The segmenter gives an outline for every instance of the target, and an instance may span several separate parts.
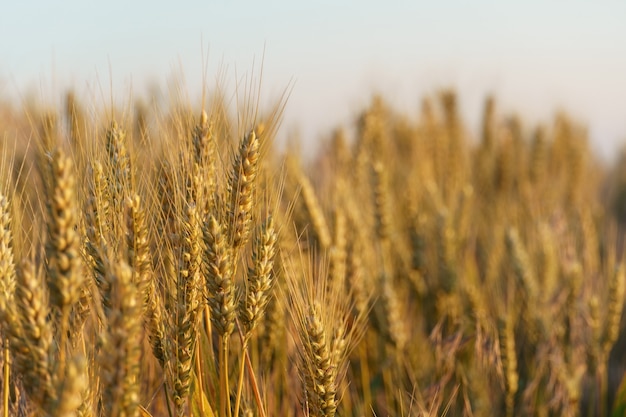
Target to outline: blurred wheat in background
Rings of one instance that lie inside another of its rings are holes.
[[[399,113],[376,95],[351,128],[339,127],[311,159],[292,149],[280,150],[272,144],[285,104],[284,99],[262,113],[245,106],[235,118],[218,94],[202,109],[172,101],[167,109],[151,109],[140,104],[97,111],[70,93],[63,108],[4,106],[1,113],[0,262],[0,316],[2,343],[2,406],[4,415],[33,416],[516,416],[622,416],[626,408],[624,308],[625,278],[623,230],[626,222],[626,169],[622,160],[609,167],[590,152],[586,130],[563,113],[541,127],[525,126],[518,118],[501,115],[493,98],[485,100],[481,137],[472,141],[451,90],[424,99],[421,113],[412,118]]]

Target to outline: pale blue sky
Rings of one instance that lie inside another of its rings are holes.
[[[153,83],[164,86],[168,78],[182,67],[191,94],[200,89],[202,77],[202,43],[208,51],[208,73],[210,85],[221,73],[234,89],[234,75],[252,74],[253,61],[258,69],[264,49],[263,98],[270,102],[294,81],[281,133],[283,137],[296,129],[310,143],[339,123],[347,124],[374,92],[382,92],[392,104],[407,112],[418,112],[421,96],[452,85],[460,92],[460,106],[471,128],[476,127],[485,94],[493,91],[503,112],[518,111],[528,122],[547,121],[555,109],[563,108],[588,125],[596,148],[608,157],[626,137],[626,2],[622,1],[420,1],[328,1],[306,2],[282,0],[266,1],[93,1],[89,0],[15,1],[0,0],[0,95],[15,97],[35,89],[48,98],[72,84],[78,90],[93,90],[95,84],[103,84],[106,90],[112,80],[114,93],[122,98],[129,84],[139,96]]]

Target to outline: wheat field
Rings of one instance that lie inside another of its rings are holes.
[[[3,416],[262,416],[623,416],[626,411],[626,340],[622,320],[626,283],[622,233],[626,215],[626,165],[602,163],[592,152],[585,128],[561,113],[541,126],[525,126],[519,118],[499,114],[494,98],[485,100],[482,130],[472,135],[461,120],[454,91],[442,91],[424,99],[420,114],[405,116],[376,95],[351,127],[339,127],[310,159],[291,146],[282,151],[274,142],[286,101],[264,111],[246,105],[236,117],[218,94],[201,108],[175,102],[159,110],[138,103],[98,110],[69,93],[60,107],[3,104],[0,109],[0,312]]]

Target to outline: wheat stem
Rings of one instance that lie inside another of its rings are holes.
[[[243,385],[244,379],[245,362],[246,361],[242,360],[239,367],[237,387],[236,398],[234,410],[234,416],[238,416],[239,414],[240,403]],[[248,347],[248,336],[242,341],[243,345],[242,349],[243,355],[247,355]]]
[[[4,416],[9,416],[9,404],[10,374],[10,359],[9,340],[6,336],[3,340],[4,349],[3,350],[3,408]]]

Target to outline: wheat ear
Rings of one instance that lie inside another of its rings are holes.
[[[513,317],[509,312],[506,317],[498,319],[499,341],[500,345],[501,359],[503,366],[505,382],[505,397],[506,415],[510,417],[514,415],[515,400],[515,396],[517,392],[519,379],[517,365],[517,359]]]
[[[17,313],[20,321],[18,333],[13,332],[11,339],[11,344],[18,370],[22,375],[24,382],[24,386],[31,398],[39,405],[45,409],[53,404],[56,398],[53,365],[51,357],[53,342],[53,331],[52,324],[48,319],[50,311],[48,298],[43,281],[41,271],[36,268],[32,261],[24,261],[17,276],[17,287],[16,291]]]
[[[233,250],[226,240],[220,224],[212,214],[204,225],[205,254],[203,262],[208,293],[208,305],[210,309],[211,321],[221,340],[219,355],[220,385],[220,405],[222,415],[230,414],[230,401],[228,375],[228,354],[229,338],[234,329],[236,314],[233,256]]]
[[[347,242],[346,217],[340,209],[336,209],[334,219],[335,219],[333,244],[330,249],[329,258],[329,284],[327,289],[331,291],[342,291],[345,287],[347,262]]]
[[[211,310],[211,321],[220,336],[230,335],[234,329],[235,315],[235,302],[233,259],[232,249],[228,245],[220,224],[214,216],[210,215],[209,220],[205,223],[203,232],[206,250],[204,260],[206,284],[208,291],[208,303]]]
[[[329,248],[332,242],[331,234],[324,213],[310,181],[303,173],[298,173],[297,179],[300,186],[304,204],[309,215],[310,220],[313,226],[313,230],[317,239],[320,249],[324,250]]]
[[[228,180],[228,191],[229,195],[227,224],[228,228],[229,240],[234,248],[238,248],[244,245],[247,241],[250,230],[250,226],[252,218],[256,188],[256,180],[258,169],[258,165],[260,154],[260,141],[255,132],[251,131],[250,133],[244,136],[232,166],[232,170]]]
[[[132,270],[125,261],[121,261],[108,265],[106,278],[111,288],[111,307],[106,313],[107,329],[103,337],[100,364],[102,371],[103,397],[103,405],[108,416],[138,416],[141,343],[141,314],[140,297],[136,287],[132,281]]]
[[[102,304],[106,308],[110,308],[110,289],[106,280],[105,259],[104,259],[110,239],[110,195],[108,187],[108,181],[104,172],[103,166],[100,162],[96,161],[91,164],[91,177],[90,185],[88,189],[88,195],[85,219],[86,241],[84,245],[85,258],[99,291]]]
[[[273,282],[273,273],[274,257],[276,253],[276,249],[277,235],[274,226],[274,222],[271,215],[259,229],[255,237],[252,257],[253,267],[248,270],[247,279],[247,285],[245,301],[240,304],[240,314],[241,322],[244,327],[246,336],[250,334],[264,314],[267,303],[268,303]]]
[[[211,207],[212,203],[209,198],[214,192],[216,187],[215,146],[215,139],[213,135],[213,126],[209,122],[206,112],[202,111],[199,124],[194,129],[192,137],[193,157],[193,178],[199,180],[195,187],[196,191],[203,199],[195,200],[200,204],[199,211],[202,218],[205,218]]]
[[[176,376],[174,382],[174,400],[179,417],[184,414],[185,404],[189,393],[196,342],[198,322],[203,308],[201,275],[202,251],[201,243],[202,238],[198,215],[195,205],[187,204],[185,210],[184,220],[181,228],[183,233],[182,252],[178,272],[177,331],[175,336],[177,341],[176,352],[172,352],[172,357],[176,357]]]
[[[621,319],[624,305],[624,297],[626,290],[626,268],[620,264],[611,275],[609,282],[609,293],[608,308],[606,318],[606,324],[602,338],[602,347],[607,354],[615,343],[619,335]]]
[[[144,210],[141,205],[141,198],[136,193],[132,197],[128,197],[125,202],[126,206],[126,217],[127,261],[132,268],[133,272],[133,282],[136,286],[140,295],[144,312],[148,304],[148,287],[153,279],[151,265],[151,255],[149,246],[148,231]]]
[[[3,409],[4,415],[9,416],[10,364],[9,338],[4,336],[16,331],[18,324],[18,318],[13,307],[14,294],[16,285],[16,275],[12,243],[12,239],[10,206],[8,200],[4,195],[0,195],[0,327],[2,330],[3,348]]]
[[[48,281],[50,289],[50,298],[52,306],[56,309],[61,318],[60,331],[64,333],[67,328],[70,312],[79,299],[84,281],[84,276],[81,270],[80,245],[79,237],[77,233],[77,214],[75,188],[75,178],[71,161],[61,150],[57,148],[51,160],[52,172],[53,198],[49,206],[48,233],[48,240],[46,244],[46,254],[48,262]]]
[[[59,384],[57,397],[58,399],[52,408],[54,411],[50,414],[59,417],[77,417],[84,400],[84,393],[89,382],[86,376],[87,363],[83,356],[77,356],[67,362],[61,384]],[[131,417],[131,414],[126,415]],[[89,410],[82,410],[87,412]]]
[[[322,321],[319,303],[313,303],[309,308],[304,328],[305,332],[301,337],[304,342],[305,350],[301,365],[301,372],[303,373],[311,415],[327,417],[331,417],[335,415],[338,406],[337,395],[337,366],[326,330]]]
[[[17,318],[13,309],[13,301],[16,284],[16,272],[13,251],[10,206],[9,201],[6,196],[0,194],[0,319],[4,325],[3,327],[14,327],[17,322]]]
[[[270,292],[274,280],[273,273],[274,257],[276,253],[276,246],[277,236],[271,215],[259,229],[254,240],[252,257],[253,267],[248,269],[246,294],[245,299],[240,304],[239,312],[240,322],[243,327],[243,345],[244,355],[247,355],[248,341],[252,332],[264,315],[266,307],[270,297]],[[244,361],[241,361],[234,416],[238,416],[244,372]]]
[[[122,211],[123,198],[129,190],[133,190],[131,163],[129,153],[126,144],[126,133],[118,125],[114,120],[106,133],[106,148],[110,164],[111,174],[109,178],[111,190],[114,197],[113,201],[116,208],[116,212],[121,213]]]

